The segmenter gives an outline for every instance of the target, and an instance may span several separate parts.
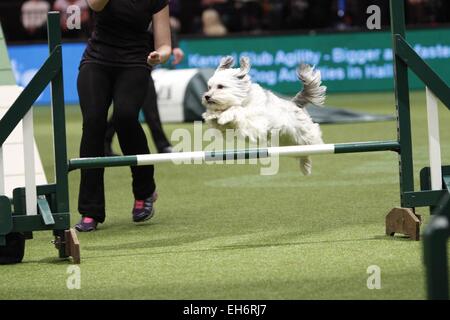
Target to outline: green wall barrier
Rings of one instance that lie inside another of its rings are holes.
[[[299,63],[303,62],[315,65],[321,69],[323,79],[330,92],[380,91],[393,90],[392,43],[390,32],[358,32],[350,33],[312,35],[289,35],[217,38],[199,39],[187,39],[180,41],[180,46],[186,51],[186,57],[181,67],[188,68],[215,68],[223,55],[231,55],[238,59],[242,54],[251,57],[253,67],[252,74],[253,79],[265,87],[284,94],[292,94],[298,91],[300,86],[296,76],[296,68]],[[413,30],[408,32],[407,39],[424,60],[428,62],[432,68],[444,76],[445,81],[450,82],[450,29]],[[411,74],[410,89],[419,89],[424,87],[418,78]]]

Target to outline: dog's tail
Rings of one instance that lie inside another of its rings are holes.
[[[321,85],[321,74],[319,70],[315,70],[315,68],[307,64],[301,64],[297,71],[298,79],[303,83],[303,90],[294,97],[293,102],[297,105],[302,108],[306,106],[309,103],[319,106],[321,106],[324,104],[326,95],[326,87]]]

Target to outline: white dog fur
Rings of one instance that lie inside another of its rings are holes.
[[[207,110],[203,115],[206,123],[212,127],[222,130],[229,129],[234,129],[238,135],[255,143],[260,139],[268,142],[268,138],[273,130],[278,131],[281,145],[302,145],[323,144],[322,135],[319,125],[314,123],[304,107],[309,103],[321,106],[325,100],[326,87],[321,86],[321,75],[319,71],[308,65],[302,64],[297,71],[299,79],[303,84],[303,89],[290,101],[279,97],[257,84],[252,82],[249,74],[250,68],[250,59],[246,57],[240,58],[240,68],[234,68],[234,58],[229,56],[223,58],[215,73],[208,82],[208,90],[203,97],[203,103]],[[311,174],[312,164],[310,157],[300,157],[301,170],[306,175]]]

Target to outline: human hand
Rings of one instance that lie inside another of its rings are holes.
[[[147,59],[147,63],[151,66],[153,66],[163,63],[161,54],[157,51],[154,51],[150,53]]]
[[[172,53],[174,57],[172,64],[173,65],[177,65],[182,61],[184,57],[184,53],[182,49],[180,48],[174,48],[172,52]]]

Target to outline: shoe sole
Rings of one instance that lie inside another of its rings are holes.
[[[149,215],[146,216],[137,220],[136,221],[133,217],[133,222],[137,223],[141,223],[149,220],[153,217],[155,213],[155,209],[153,208]]]
[[[96,230],[96,228],[88,229],[88,230],[80,228],[81,227],[75,226],[75,229],[79,232],[91,232]]]

